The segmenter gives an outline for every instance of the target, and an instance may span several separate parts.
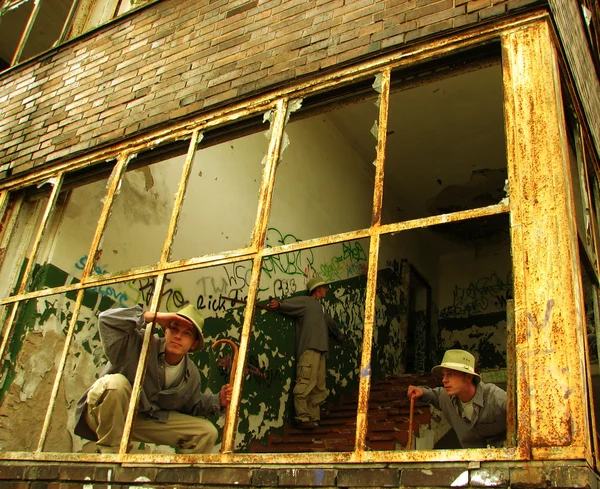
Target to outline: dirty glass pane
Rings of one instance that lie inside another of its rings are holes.
[[[440,225],[382,236],[379,257],[376,308],[377,325],[374,336],[372,360],[372,384],[369,403],[367,446],[374,450],[403,450],[407,448],[410,419],[410,403],[407,393],[409,385],[441,387],[441,378],[431,373],[431,369],[440,363],[447,349],[463,349],[472,353],[484,382],[491,382],[507,390],[507,323],[510,319],[507,309],[513,294],[508,213],[487,217]],[[431,410],[428,405],[416,403],[413,420],[413,447],[419,449],[446,448],[460,448],[460,443],[440,411]]]
[[[255,333],[250,344],[244,398],[248,402],[240,412],[237,450],[243,452],[258,452],[279,453],[290,452],[353,451],[355,441],[357,404],[366,289],[366,277],[369,242],[365,239],[267,257],[263,261],[260,284],[260,305],[267,305],[272,296],[283,305],[276,311],[258,309],[254,320]],[[314,341],[321,330],[317,329],[311,334],[297,336],[296,314],[304,314],[305,319],[314,314],[317,321],[322,320],[325,312],[337,325],[327,337],[328,358],[323,360],[325,367],[324,390],[310,387],[310,372],[315,371],[314,382],[317,378],[320,355],[303,347],[304,341]],[[315,299],[308,295],[307,284],[319,276],[327,285],[325,295],[315,309],[309,308]]]
[[[505,183],[507,178],[503,112],[502,74],[500,64],[430,81],[425,79],[417,83],[402,78],[402,73],[393,74],[392,92],[390,96],[382,222],[389,223],[477,208],[499,203],[506,196]]]
[[[27,264],[28,256],[32,252],[33,243],[47,205],[49,192],[46,185],[43,190],[36,192],[32,191],[26,194],[17,193],[12,195],[3,219],[1,246],[5,252],[1,263],[0,276],[0,296],[4,297],[15,294],[21,281],[23,273]]]
[[[94,274],[98,275],[158,263],[163,248],[172,214],[175,197],[180,181],[188,143],[168,145],[149,150],[139,154],[130,162],[122,180],[95,259]]]
[[[106,170],[104,177],[77,185],[65,184],[58,198],[54,211],[48,222],[46,231],[43,236],[35,262],[34,274],[30,283],[29,290],[37,290],[75,283],[80,280],[86,264],[90,247],[103,206],[107,190],[107,181],[110,170]],[[101,273],[102,269],[100,263],[95,273]]]
[[[195,154],[184,201],[170,258],[173,261],[211,253],[215,253],[244,247],[250,244],[257,211],[259,190],[264,166],[261,164],[267,152],[269,141],[264,131],[268,130],[268,125],[262,123],[262,116],[245,121],[252,126],[254,132],[221,142],[223,129],[206,132]]]
[[[0,37],[0,71],[9,67],[34,6],[34,0],[30,0],[8,10],[4,10],[0,9],[0,30],[2,34]]]
[[[344,93],[351,92],[352,98],[345,97],[343,102],[323,101],[323,95],[315,95],[302,100],[302,108],[293,114],[285,129],[281,158],[277,170],[269,223],[269,227],[275,229],[283,236],[290,234],[305,240],[369,227],[371,221],[377,138],[376,125],[378,118],[378,94],[372,86],[374,80],[370,79],[354,87],[344,87]]]
[[[59,38],[74,0],[41,0],[41,6],[26,43],[20,61],[24,61],[51,48]]]
[[[75,303],[75,293],[69,293],[37,298],[20,303],[13,327],[11,340],[3,360],[0,391],[0,451],[33,451],[37,448],[59,363],[64,345],[65,337]],[[49,437],[49,444],[58,447],[56,451],[70,451],[72,441],[71,420],[67,415],[72,401],[71,378],[67,376],[58,394],[56,415],[53,420],[54,426]]]

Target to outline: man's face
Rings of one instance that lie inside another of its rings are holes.
[[[326,297],[328,288],[327,285],[323,285],[318,287],[317,287],[314,292],[315,297],[318,299],[320,299]]]
[[[473,384],[472,379],[472,375],[445,368],[442,368],[443,376],[443,384],[446,391],[449,396],[455,396],[469,389]]]
[[[182,317],[178,317],[176,321],[172,321],[169,326],[165,331],[165,349],[167,353],[178,355],[184,355],[196,347],[199,341],[197,338],[196,329],[193,323]]]

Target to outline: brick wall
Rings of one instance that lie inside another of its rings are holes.
[[[0,75],[0,170],[18,172],[117,140],[222,103],[345,63],[430,36],[509,14],[529,5],[540,4],[539,0],[315,0],[163,0],[22,66]]]
[[[0,489],[79,489],[88,487],[117,489],[146,487],[159,488],[176,488],[272,487],[315,487],[332,488],[403,487],[407,488],[432,487],[559,488],[582,488],[598,489],[598,478],[584,462],[558,462],[460,463],[426,464],[406,466],[399,464],[395,466],[378,464],[377,468],[360,466],[343,468],[335,467],[296,466],[288,468],[230,467],[176,467],[154,466],[124,467],[114,464],[102,464],[0,463]]]

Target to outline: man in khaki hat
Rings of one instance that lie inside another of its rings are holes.
[[[495,385],[490,383],[483,383],[475,370],[475,360],[472,354],[463,350],[447,350],[440,365],[434,367],[431,372],[443,374],[443,387],[434,388],[409,386],[407,396],[416,398],[441,410],[455,432],[463,448],[485,448],[489,446],[501,447],[506,439],[506,392]]]
[[[297,296],[283,301],[271,300],[269,308],[297,318],[296,327],[296,384],[293,392],[297,427],[304,428],[316,428],[320,419],[320,407],[325,401],[327,394],[325,379],[326,375],[326,359],[328,355],[329,347],[328,336],[332,336],[340,343],[346,339],[336,323],[326,311],[321,301],[327,294],[327,283],[318,275],[308,281],[307,286],[308,296]]]
[[[204,319],[201,313],[191,304],[176,313],[160,312],[144,312],[140,306],[108,310],[99,314],[99,331],[105,354],[109,361],[102,376],[82,396],[77,405],[75,433],[84,438],[96,441],[97,450],[102,453],[117,453],[120,444],[145,331],[141,329],[153,322],[164,330],[164,338],[152,336],[145,376],[138,404],[138,413],[132,428],[131,439],[137,441],[175,446],[180,453],[211,453],[218,435],[215,425],[201,416],[220,415],[231,400],[231,386],[225,385],[218,394],[200,392],[200,373],[187,354],[205,346],[202,331]]]

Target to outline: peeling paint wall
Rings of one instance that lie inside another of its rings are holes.
[[[35,450],[56,370],[64,344],[64,335],[74,302],[73,298],[60,295],[31,301],[20,314],[19,323],[24,326],[18,336],[20,347],[12,357],[16,365],[12,382],[5,391],[1,414],[0,450]],[[282,427],[292,414],[288,396],[295,370],[294,320],[272,312],[260,311],[255,318],[255,334],[251,343],[237,437],[238,449],[245,451],[252,440],[265,440],[270,429]],[[90,290],[84,300],[85,305],[80,313],[74,342],[69,355],[65,374],[52,421],[52,430],[45,449],[52,451],[77,451],[90,449],[84,447],[85,442],[72,434],[75,402],[99,374],[105,362],[97,329],[97,314],[102,310],[119,305],[104,295]],[[325,304],[349,337],[343,347],[333,346],[328,363],[328,388],[332,399],[356,390],[359,380],[360,345],[362,341],[363,307],[366,284],[364,275],[334,283]],[[395,373],[398,349],[398,315],[378,318],[374,347],[383,351],[373,368],[375,378]],[[229,378],[231,359],[228,352],[217,352],[207,349],[193,356],[203,379],[203,385],[215,393]],[[207,345],[223,337],[236,339],[240,334],[242,308],[232,308],[219,315],[207,318],[204,329]],[[402,304],[398,303],[399,276],[389,269],[380,273],[386,290],[377,302],[389,310],[401,311]],[[67,274],[49,265],[45,285],[56,286],[68,278]],[[222,427],[223,418],[212,420]]]

